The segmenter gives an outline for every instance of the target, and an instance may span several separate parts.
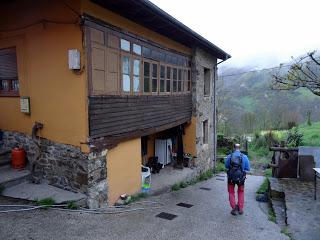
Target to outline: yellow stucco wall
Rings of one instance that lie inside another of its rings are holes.
[[[63,22],[75,22],[77,18],[74,13],[59,1],[38,1],[36,5],[32,0],[23,0],[18,3],[8,3],[0,7],[0,29],[9,29],[22,28],[15,31],[0,31],[0,48],[16,47],[20,88],[20,96],[29,96],[31,104],[31,114],[27,115],[20,112],[19,97],[0,97],[0,107],[1,111],[0,124],[0,129],[17,131],[30,134],[34,121],[43,122],[44,128],[40,131],[39,136],[58,142],[80,146],[80,142],[85,142],[88,135],[87,106],[87,90],[86,72],[78,75],[68,69],[68,49],[77,49],[81,51],[83,65],[82,31],[79,26],[75,24],[35,23],[41,19]],[[80,1],[66,1],[76,10],[80,11]],[[23,27],[32,24],[33,26]]]
[[[184,149],[185,153],[189,153],[193,155],[194,156],[196,156],[196,118],[192,116],[191,123],[185,127],[185,135],[183,135]]]
[[[121,194],[133,194],[138,192],[141,188],[141,138],[134,139],[121,143],[107,153],[107,165],[108,187],[108,204],[113,205]]]
[[[82,0],[81,8],[83,13],[86,13],[90,15],[100,19],[108,23],[126,30],[130,32],[155,42],[164,46],[171,49],[174,49],[183,53],[191,55],[193,51],[189,48],[164,36],[154,32],[144,27],[117,14],[113,12],[103,8],[96,4],[88,0]]]

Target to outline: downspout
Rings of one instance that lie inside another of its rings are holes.
[[[214,144],[213,160],[214,168],[214,172],[216,172],[216,168],[217,150],[217,116],[216,111],[217,113],[216,96],[216,84],[218,79],[217,68],[218,70],[217,66],[222,63],[229,59],[230,57],[227,55],[225,60],[223,60],[219,62],[214,65],[214,72],[213,97],[213,117],[214,135],[214,140],[213,138]]]

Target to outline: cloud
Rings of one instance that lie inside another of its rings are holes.
[[[270,65],[270,61],[274,61],[273,65],[277,65],[282,61],[289,60],[291,56],[297,56],[309,51],[320,48],[320,32],[318,29],[318,11],[320,8],[320,2],[316,0],[293,0],[289,1],[273,0],[241,0],[227,0],[223,1],[219,0],[200,0],[196,1],[190,0],[150,0],[154,3],[180,21],[232,55],[233,59],[229,61],[232,64],[253,64],[258,61],[260,65]]]

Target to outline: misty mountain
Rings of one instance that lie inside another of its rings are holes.
[[[313,94],[306,89],[300,89],[293,91],[287,91],[271,90],[271,83],[272,75],[277,69],[257,71],[247,68],[225,68],[219,70],[219,76],[217,88],[219,130],[228,133],[237,133],[252,132],[261,129],[278,129],[287,128],[289,123],[299,124],[305,122],[307,118],[308,112],[310,112],[312,121],[320,121],[320,97]]]

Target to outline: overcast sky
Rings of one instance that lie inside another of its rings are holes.
[[[281,62],[289,61],[291,56],[296,57],[311,50],[320,49],[320,0],[195,0],[150,0],[162,9],[225,51],[232,55],[232,59],[228,60],[225,65],[250,66],[259,68],[276,66]]]

